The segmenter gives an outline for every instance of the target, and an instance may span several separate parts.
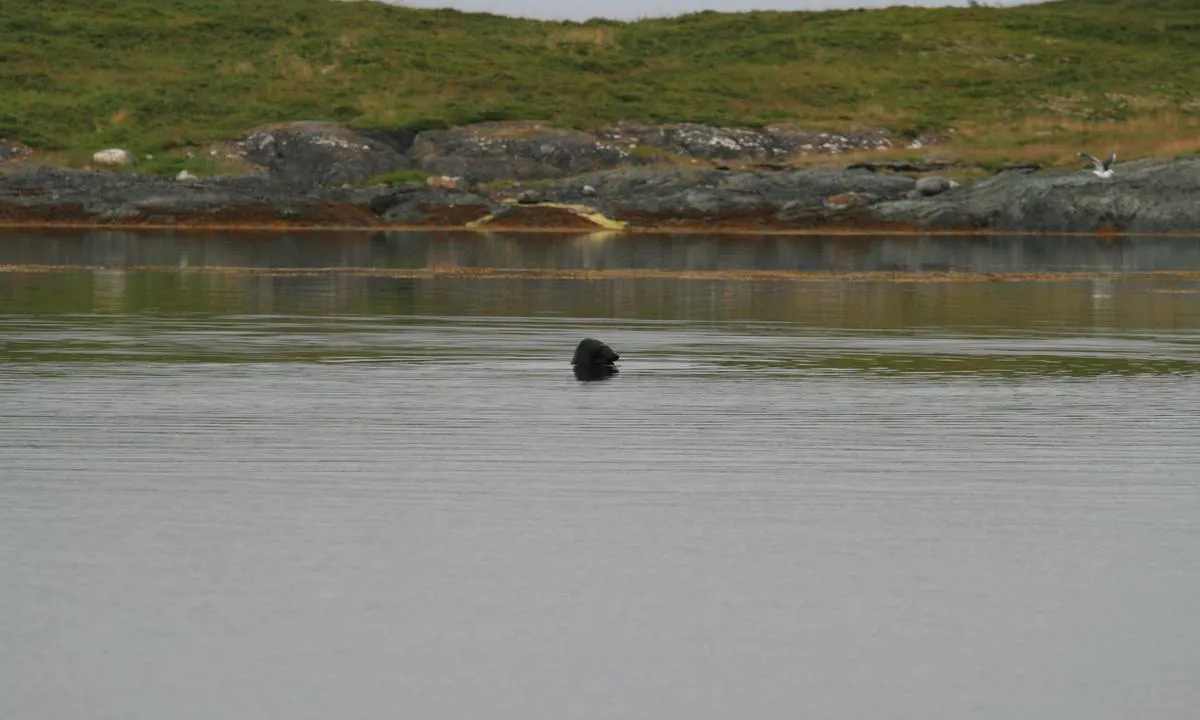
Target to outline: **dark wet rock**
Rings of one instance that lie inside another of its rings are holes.
[[[623,165],[644,162],[621,147],[604,141],[587,133],[553,128],[536,123],[484,123],[453,129],[421,132],[409,152],[415,165],[429,172],[464,177],[475,183],[505,179],[520,180],[560,178]]]
[[[480,220],[500,209],[501,205],[483,196],[467,192],[449,191],[443,189],[414,186],[409,186],[370,198],[369,203],[370,210],[382,220],[395,224],[419,226],[433,225],[440,226],[459,226]]]
[[[365,224],[373,220],[368,207],[370,198],[362,192],[337,189],[301,190],[268,178],[253,176],[197,179],[186,182],[148,177],[126,172],[72,171],[40,166],[25,168],[0,175],[0,218],[16,221],[89,222],[104,223],[267,224],[285,222],[308,224]]]
[[[668,125],[649,125],[627,122],[601,132],[600,138],[625,146],[642,145],[693,158],[758,160],[781,159],[804,154],[837,154],[850,151],[887,148],[892,146],[893,139],[891,131],[881,129],[844,134],[807,131],[784,125],[773,125],[762,129],[746,128],[727,128],[688,123]]]
[[[1200,232],[1200,160],[1182,160],[1168,163],[1127,163],[1111,179],[1099,179],[1090,172],[1050,173],[1006,172],[934,197],[879,203],[868,209],[869,217],[880,221],[906,223],[919,228],[978,229],[1053,233],[1110,231],[1125,232]]]
[[[247,160],[264,168],[274,180],[303,187],[331,187],[346,184],[361,184],[375,176],[413,167],[407,153],[412,143],[412,134],[401,130],[352,130],[340,124],[325,122],[298,122],[255,130],[236,146]]]

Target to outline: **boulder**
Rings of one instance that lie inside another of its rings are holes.
[[[503,179],[522,180],[566,177],[631,163],[646,162],[618,146],[601,140],[587,133],[553,128],[537,123],[483,123],[449,130],[424,131],[418,135],[409,153],[416,166],[433,173],[465,177],[472,184]]]
[[[914,189],[920,196],[931,196],[940,194],[956,186],[958,184],[943,177],[933,176],[921,177],[916,181]]]
[[[328,122],[297,122],[255,130],[236,146],[245,159],[266,169],[272,178],[285,183],[307,187],[335,187],[345,184],[360,184],[375,176],[413,167],[406,153],[412,143],[412,134],[406,131],[366,130],[353,130],[341,124]]]
[[[134,156],[130,151],[119,148],[110,148],[95,152],[92,157],[93,162],[99,165],[114,166],[129,166],[135,164]]]

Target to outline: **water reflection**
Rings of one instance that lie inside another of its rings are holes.
[[[1112,281],[1106,303],[1097,306],[1091,281],[921,284],[820,282],[768,283],[656,279],[588,281],[423,279],[405,280],[358,276],[259,276],[100,270],[0,274],[0,360],[24,362],[62,361],[249,362],[374,360],[392,362],[476,361],[507,368],[513,363],[537,362],[564,374],[579,337],[596,334],[620,349],[625,370],[682,373],[695,378],[721,372],[799,374],[817,371],[1011,377],[1031,374],[1077,376],[1195,373],[1200,362],[1200,292],[1167,292],[1178,282],[1161,280]]]
[[[574,377],[581,382],[591,382],[608,380],[619,373],[619,368],[609,365],[578,365],[572,367]]]
[[[986,332],[1002,328],[1123,328],[1186,329],[1200,323],[1200,282],[1167,278],[1094,281],[927,283],[853,282],[755,282],[739,280],[624,278],[594,280],[397,278],[325,273],[311,276],[168,272],[106,269],[45,272],[0,272],[0,312],[42,315],[81,313],[308,315],[430,315],[455,316],[617,318],[640,320],[752,321],[836,328],[942,328]]]
[[[43,229],[0,231],[0,264],[82,265],[115,268],[150,265],[183,269],[201,267],[315,268],[324,267],[397,268],[467,267],[602,270],[620,269],[841,271],[965,271],[985,273],[1061,272],[1135,272],[1200,269],[1200,242],[1188,237],[1093,238],[1089,237],[839,236],[663,235],[560,235],[540,233],[408,232],[353,233],[317,231],[259,232],[80,230]]]

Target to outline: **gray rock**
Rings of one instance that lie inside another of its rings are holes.
[[[1104,180],[1086,171],[1067,173],[1005,173],[934,196],[921,195],[911,177],[858,170],[787,170],[760,172],[677,169],[673,167],[606,170],[563,180],[535,192],[540,201],[581,204],[634,226],[668,226],[685,223],[717,227],[818,227],[830,222],[845,227],[897,224],[926,229],[978,229],[1043,233],[1111,231],[1124,232],[1200,232],[1200,159],[1123,164],[1114,178]],[[492,213],[518,207],[463,189],[413,185],[367,188],[302,186],[270,176],[199,178],[186,182],[146,177],[126,172],[61,170],[20,163],[0,174],[0,218],[19,221],[144,222],[359,224],[464,225]]]
[[[32,151],[29,147],[21,143],[0,138],[0,163],[20,160],[30,155]]]
[[[931,196],[943,193],[955,186],[957,184],[945,178],[934,176],[928,176],[917,179],[914,189],[920,196]]]
[[[371,211],[388,222],[411,225],[463,225],[482,218],[500,209],[502,205],[475,193],[448,191],[441,189],[413,186],[370,198],[368,202]]]
[[[413,167],[406,153],[412,143],[412,134],[405,131],[352,130],[340,124],[324,122],[297,122],[281,126],[258,129],[235,145],[246,159],[266,169],[273,178],[282,182],[305,187],[336,186],[346,183],[360,184],[374,176]]]
[[[0,175],[0,217],[30,220],[41,218],[102,222],[134,221],[265,222],[293,220],[315,224],[351,222],[358,223],[371,217],[367,204],[370,198],[364,191],[351,192],[337,189],[303,189],[260,176],[195,179],[187,182],[122,173],[66,170],[37,166],[18,170]]]
[[[619,144],[650,146],[678,155],[711,160],[722,159],[762,160],[783,159],[799,154],[837,154],[854,150],[881,149],[891,147],[893,141],[891,131],[882,129],[846,134],[806,131],[786,125],[773,125],[762,129],[744,128],[723,128],[690,123],[670,125],[647,125],[626,122],[601,132],[600,138]]]
[[[1049,233],[1109,231],[1140,232],[1200,232],[1200,160],[1181,160],[1168,163],[1128,163],[1112,179],[1100,179],[1088,172],[1056,173],[1006,172],[961,188],[952,193],[913,200],[880,203],[869,208],[870,216],[878,220],[911,224],[922,229],[984,229]]]
[[[556,184],[545,192],[546,199],[560,202],[589,204],[610,217],[646,220],[733,220],[744,218],[758,222],[788,222],[801,217],[819,218],[826,215],[826,198],[849,193],[861,194],[860,202],[897,197],[913,186],[914,181],[906,176],[879,175],[866,171],[799,170],[762,172],[728,172],[716,170],[683,170],[676,168],[657,168],[600,172]],[[581,184],[596,189],[596,196],[584,195]]]
[[[501,179],[524,180],[566,177],[621,165],[646,162],[620,147],[583,132],[556,129],[536,123],[484,123],[455,129],[422,132],[418,135],[409,154],[416,166],[433,173],[466,177],[471,183],[488,182]]]

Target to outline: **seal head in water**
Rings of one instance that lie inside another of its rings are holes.
[[[591,338],[585,338],[578,344],[571,362],[574,368],[576,377],[580,379],[597,379],[617,373],[617,369],[614,364],[621,357],[610,346],[598,340]]]

